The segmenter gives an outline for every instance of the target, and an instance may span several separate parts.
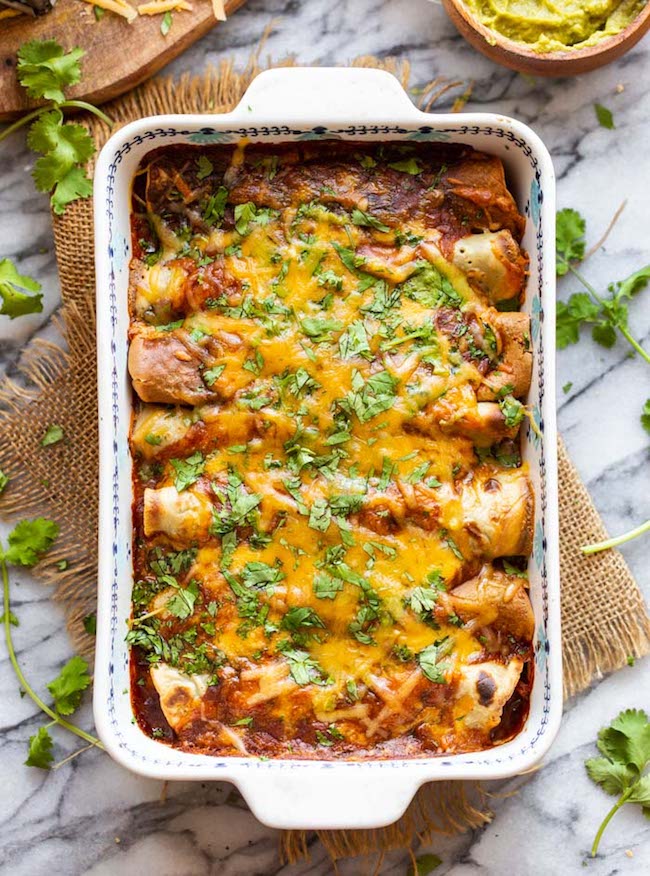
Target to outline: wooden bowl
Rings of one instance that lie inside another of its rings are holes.
[[[591,71],[617,59],[634,46],[650,28],[650,1],[635,19],[620,33],[604,39],[596,45],[580,49],[558,52],[538,53],[486,27],[472,15],[461,0],[442,0],[442,5],[462,36],[476,49],[497,63],[526,74],[556,77],[570,76]]]

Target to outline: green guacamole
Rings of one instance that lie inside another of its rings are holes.
[[[464,0],[466,6],[482,24],[494,31],[539,53],[573,50],[595,45],[602,40],[619,33],[638,16],[648,0]]]

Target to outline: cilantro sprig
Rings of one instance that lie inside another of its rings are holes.
[[[5,639],[8,655],[21,689],[51,720],[47,725],[40,727],[36,734],[30,737],[26,765],[47,769],[51,767],[54,759],[52,754],[53,742],[49,732],[50,727],[57,724],[81,738],[89,745],[104,748],[98,739],[65,719],[79,708],[83,692],[91,682],[86,661],[75,655],[61,670],[58,676],[47,686],[53,700],[53,707],[48,706],[34,690],[25,677],[19,664],[13,643],[11,629],[17,622],[10,605],[9,565],[28,567],[33,567],[51,547],[58,535],[59,529],[55,522],[43,518],[20,521],[9,534],[7,550],[0,542],[0,567],[3,584],[3,616]]]
[[[51,204],[55,213],[62,215],[68,203],[92,195],[92,181],[87,177],[84,166],[95,150],[92,139],[83,125],[65,121],[63,109],[86,109],[111,126],[111,121],[103,112],[85,101],[66,99],[64,89],[78,83],[81,78],[80,60],[86,52],[77,47],[66,53],[54,39],[28,41],[18,50],[17,77],[31,99],[46,101],[43,105],[28,113],[0,133],[0,141],[28,123],[32,122],[27,139],[29,148],[41,154],[34,167],[32,174],[38,191],[51,192]]]
[[[5,258],[0,261],[0,314],[7,315],[11,319],[27,314],[42,312],[42,303],[41,284],[29,277],[20,274],[11,260]]]
[[[558,212],[556,230],[556,269],[559,277],[571,272],[587,291],[572,294],[566,302],[558,302],[556,327],[557,345],[561,349],[578,342],[581,328],[586,325],[590,325],[593,340],[609,349],[616,343],[617,333],[623,336],[636,352],[650,365],[650,355],[633,336],[629,327],[628,302],[650,283],[650,264],[634,272],[623,280],[608,285],[609,297],[600,296],[593,287],[576,268],[575,264],[586,259],[586,221],[576,210],[565,209]],[[650,520],[616,538],[582,547],[582,552],[588,555],[618,546],[650,530]],[[650,398],[645,404],[640,417],[641,426],[650,434]],[[605,238],[621,211],[621,207],[610,224]],[[604,237],[597,246],[602,244]]]
[[[622,806],[628,803],[636,803],[640,805],[645,816],[650,819],[650,772],[644,772],[650,763],[650,724],[645,710],[629,709],[620,713],[610,724],[599,732],[597,746],[603,756],[589,759],[585,764],[589,777],[607,793],[618,797],[617,801],[604,818],[595,836],[591,851],[592,857],[596,856],[602,836],[609,823]]]
[[[618,331],[641,357],[650,364],[650,355],[633,337],[629,328],[628,302],[650,282],[650,265],[646,265],[623,280],[608,285],[609,297],[601,296],[574,266],[585,258],[585,245],[586,221],[576,210],[564,209],[557,213],[556,248],[556,267],[559,277],[571,272],[581,284],[586,291],[572,294],[567,302],[557,302],[557,346],[562,349],[578,341],[582,325],[591,325],[593,340],[610,349],[616,342]]]

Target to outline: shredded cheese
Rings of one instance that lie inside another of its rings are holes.
[[[131,24],[138,16],[138,11],[124,0],[83,0],[93,6],[95,6],[114,13],[124,18]]]
[[[148,15],[150,16],[164,13],[168,11],[192,11],[192,5],[184,0],[150,0],[152,1],[137,6],[138,15]]]
[[[212,0],[212,6],[215,19],[223,21],[226,20],[226,15],[224,5],[224,0]]]
[[[193,6],[186,0],[151,0],[135,8],[124,0],[82,0],[91,5],[114,13],[124,18],[131,24],[140,15],[153,16],[172,11],[193,11]],[[215,20],[225,21],[226,17],[224,0],[211,0]],[[0,19],[20,14],[11,10],[0,12]]]

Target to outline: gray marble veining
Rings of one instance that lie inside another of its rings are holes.
[[[647,144],[650,109],[650,39],[646,39],[615,65],[573,80],[533,80],[497,67],[474,52],[460,39],[437,4],[419,0],[250,0],[231,20],[216,29],[169,66],[170,73],[197,72],[231,54],[242,67],[270,22],[274,22],[261,56],[278,59],[292,53],[302,63],[343,64],[360,54],[398,55],[412,64],[412,86],[440,76],[475,82],[469,109],[504,112],[530,124],[550,147],[558,173],[558,205],[577,207],[587,216],[590,242],[595,242],[624,198],[628,205],[604,247],[590,259],[585,271],[600,289],[648,261],[650,154]],[[3,766],[3,792],[0,796],[0,872],[21,876],[61,875],[188,876],[319,875],[334,872],[320,845],[311,841],[312,862],[284,868],[277,858],[277,834],[257,823],[230,785],[178,783],[168,786],[128,774],[99,752],[88,752],[49,774],[23,766],[26,739],[42,723],[29,698],[21,698],[4,649],[0,653],[0,748]],[[582,874],[639,876],[650,872],[650,831],[639,811],[621,812],[608,830],[596,861],[587,860],[594,830],[610,803],[585,775],[582,761],[592,754],[597,729],[625,706],[650,706],[650,661],[645,660],[608,678],[568,705],[559,738],[539,773],[504,784],[493,801],[496,817],[488,827],[462,836],[436,840],[432,847],[444,862],[436,873],[458,876],[549,876]],[[647,436],[638,424],[641,406],[650,393],[649,369],[621,343],[607,351],[584,337],[580,344],[560,353],[558,381],[559,424],[570,451],[612,533],[622,532],[650,516],[650,472]],[[3,371],[14,375],[27,341],[36,335],[57,336],[50,323],[59,295],[47,198],[36,193],[28,174],[33,159],[19,134],[0,147],[0,258],[8,256],[44,284],[44,313],[12,322],[0,316],[0,361]],[[27,678],[41,691],[71,653],[60,609],[49,601],[47,591],[23,573],[12,575],[13,606],[22,624],[13,633]],[[627,545],[624,553],[646,594],[650,598],[647,538]],[[650,346],[650,293],[644,293],[630,305],[631,321],[640,342]],[[407,873],[407,856],[396,853],[386,857],[381,872],[390,876]],[[602,102],[614,111],[616,131],[599,127],[593,103]],[[372,871],[369,862],[351,861],[339,867],[345,876]],[[76,749],[72,739],[54,731],[59,759]],[[576,288],[571,280],[563,280],[558,294],[565,299]],[[86,728],[93,724],[87,704],[78,718]]]

